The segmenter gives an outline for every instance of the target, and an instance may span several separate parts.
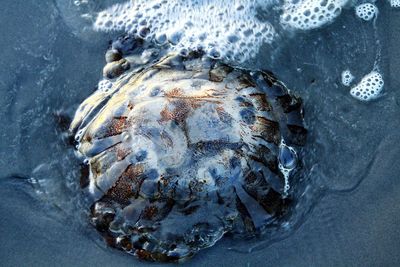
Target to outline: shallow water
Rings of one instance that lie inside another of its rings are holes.
[[[397,225],[400,220],[399,196],[400,138],[398,127],[400,120],[400,80],[396,74],[400,71],[400,58],[397,53],[400,36],[400,13],[383,1],[378,3],[380,13],[377,22],[377,33],[382,46],[381,70],[385,78],[384,95],[374,101],[366,103],[359,102],[350,96],[347,88],[340,84],[340,73],[348,67],[359,80],[374,64],[377,46],[372,23],[362,23],[355,19],[353,10],[347,10],[332,24],[324,28],[282,40],[278,52],[267,45],[262,48],[253,65],[257,68],[270,69],[295,92],[302,96],[305,104],[306,122],[309,133],[308,144],[302,153],[307,175],[299,186],[309,186],[302,203],[309,203],[300,213],[304,215],[293,226],[293,230],[276,237],[275,242],[245,241],[226,239],[209,249],[202,251],[189,262],[197,267],[209,264],[249,266],[265,263],[272,266],[379,266],[399,263],[400,232]],[[2,38],[0,39],[2,72],[0,76],[0,121],[3,126],[0,131],[1,205],[0,233],[2,237],[0,256],[5,266],[36,265],[52,265],[55,261],[61,265],[147,265],[129,256],[106,247],[91,227],[86,225],[78,187],[79,166],[58,122],[60,114],[72,116],[78,104],[93,91],[99,79],[104,62],[103,55],[113,35],[84,30],[71,1],[26,1],[18,3],[6,0],[0,12]],[[96,6],[98,10],[119,1],[104,1],[103,5]],[[244,252],[253,247],[254,251],[249,254]]]

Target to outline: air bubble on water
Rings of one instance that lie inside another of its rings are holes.
[[[73,2],[75,6],[81,6],[83,4],[87,4],[88,2],[88,0],[76,0]]]
[[[166,34],[162,33],[164,34],[156,34],[155,41],[157,44],[162,45],[166,43],[167,41],[167,39]]]
[[[212,59],[217,59],[221,58],[221,54],[220,53],[217,49],[213,48],[208,52],[209,57],[214,58]]]
[[[343,7],[347,4],[348,0],[301,0],[297,1],[285,0],[283,7],[283,12],[281,16],[281,23],[290,27],[301,30],[308,30],[318,28],[333,21],[337,17],[339,16],[341,12]]]
[[[399,8],[400,6],[400,0],[390,0],[391,7],[395,8]]]
[[[148,35],[150,32],[149,28],[145,27],[141,27],[138,31],[138,37],[143,38],[141,39],[145,39]]]
[[[110,80],[107,79],[103,79],[99,81],[98,86],[98,90],[106,92],[110,89],[111,89],[113,84]]]
[[[75,135],[75,141],[80,141],[81,138],[83,133],[83,129],[79,130]]]
[[[187,49],[185,48],[181,48],[179,52],[180,55],[184,57],[187,57],[189,53]]]
[[[177,45],[180,41],[182,37],[182,32],[178,31],[174,31],[167,34],[167,39],[169,43],[173,45]]]
[[[354,77],[349,69],[347,69],[343,71],[341,75],[341,81],[343,85],[348,87],[349,86],[350,86],[355,77]]]
[[[287,197],[290,189],[290,183],[289,179],[290,177],[290,173],[296,168],[297,164],[297,154],[295,150],[291,147],[286,144],[283,138],[282,137],[279,147],[278,166],[280,170],[284,177],[284,181],[283,194],[284,197]]]
[[[128,1],[124,4],[117,4],[99,13],[94,24],[95,30],[104,31],[116,31],[121,30],[141,38],[152,40],[156,43],[162,45],[168,42],[178,54],[183,47],[188,51],[197,50],[200,46],[205,53],[216,58],[224,57],[226,50],[233,51],[231,58],[239,59],[238,64],[256,55],[263,42],[270,43],[275,39],[275,28],[267,21],[260,21],[257,16],[257,6],[269,7],[277,2],[270,0],[263,1],[257,0],[241,0],[233,2],[225,0],[209,1],[211,0],[188,1],[173,0],[169,1],[151,0]],[[243,45],[238,39],[246,39]],[[213,46],[209,45],[212,40]],[[137,23],[132,22],[137,19]]]
[[[373,4],[369,3],[365,3],[357,6],[356,5],[355,11],[356,15],[361,19],[366,20],[364,21],[369,21],[376,17],[378,12],[378,8]]]
[[[379,72],[374,70],[363,77],[361,81],[355,86],[350,90],[350,94],[355,98],[361,101],[369,101],[378,97],[383,89],[384,83],[383,77],[382,76]]]
[[[33,185],[39,184],[39,182],[36,178],[32,177],[31,177],[27,179],[27,182]]]

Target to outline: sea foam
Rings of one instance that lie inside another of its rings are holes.
[[[123,31],[147,40],[152,40],[161,45],[167,43],[183,54],[189,51],[201,49],[214,58],[226,58],[231,60],[238,61],[255,56],[260,46],[264,43],[271,43],[276,33],[274,28],[269,22],[256,19],[257,9],[261,4],[264,8],[272,5],[274,1],[257,1],[253,0],[243,1],[213,1],[209,0],[187,1],[141,0],[115,5],[99,13],[94,26],[96,30],[109,31]]]
[[[344,71],[343,71],[341,75],[341,81],[344,86],[350,86],[355,77],[353,75],[349,69],[348,69]]]
[[[400,6],[400,0],[390,0],[390,2],[391,6],[395,8],[399,8]]]
[[[382,90],[384,85],[384,81],[382,76],[379,72],[375,71],[373,71],[368,74],[364,76],[360,82],[354,87],[350,90],[350,94],[355,98],[362,101],[369,101],[378,97],[380,94]]]
[[[346,0],[319,0],[315,1],[305,0],[285,0],[283,8],[283,13],[281,17],[281,22],[291,27],[303,30],[308,30],[318,28],[324,25],[333,21],[337,17],[341,14],[342,9],[348,1]]]
[[[373,4],[369,3],[363,3],[365,4],[358,5],[355,9],[356,15],[360,18],[366,21],[370,21],[371,20],[375,17],[378,11],[377,7]]]
[[[232,62],[239,63],[251,58],[255,58],[262,44],[273,44],[280,32],[288,29],[305,30],[317,28],[333,21],[340,13],[347,0],[303,0],[297,1],[285,0],[283,4],[277,0],[239,0],[235,1],[223,0],[191,0],[186,1],[172,0],[136,0],[121,4],[116,4],[99,13],[94,24],[95,30],[104,31],[123,31],[146,40],[151,40],[161,45],[169,44],[172,49],[184,55],[190,51],[201,49],[213,58],[222,58]],[[259,18],[260,11],[267,11],[267,18]]]

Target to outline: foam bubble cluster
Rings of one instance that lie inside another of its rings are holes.
[[[356,15],[360,18],[366,21],[370,21],[371,20],[375,17],[378,11],[377,7],[373,4],[369,3],[363,3],[365,4],[358,5],[355,9]]]
[[[304,30],[308,30],[317,28],[322,26],[333,21],[336,17],[340,15],[342,8],[347,2],[347,0],[285,0],[283,8],[283,13],[281,16],[281,23],[297,29]]]
[[[352,75],[351,71],[347,69],[348,70],[343,71],[341,75],[341,81],[344,86],[350,86],[355,77]]]
[[[400,0],[390,0],[391,7],[399,8],[400,6]]]
[[[94,26],[95,30],[110,31],[125,31],[147,40],[152,40],[161,45],[168,43],[176,50],[184,54],[189,51],[201,49],[214,58],[223,58],[237,62],[244,61],[255,56],[263,43],[271,43],[276,33],[274,27],[268,22],[259,20],[256,15],[258,6],[266,7],[272,4],[272,0],[263,1],[257,0],[248,0],[230,1],[226,0],[214,1],[209,0],[183,1],[174,0],[170,1],[162,0],[138,0],[121,4],[117,4],[99,13]]]
[[[354,87],[350,90],[350,94],[357,99],[363,101],[368,101],[376,98],[381,92],[383,88],[384,82],[382,75],[378,72],[376,71],[372,71],[372,72],[363,77],[363,79]]]
[[[101,91],[107,92],[112,86],[112,82],[107,79],[103,79],[99,81],[98,86],[98,90]]]

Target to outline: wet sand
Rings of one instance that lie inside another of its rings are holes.
[[[222,243],[201,252],[184,265],[197,266],[391,266],[400,264],[400,172],[400,56],[398,52],[400,41],[400,10],[390,9],[387,3],[381,11],[383,19],[379,21],[379,25],[385,32],[381,33],[383,42],[383,62],[387,62],[385,93],[385,98],[390,98],[397,107],[396,112],[391,120],[387,120],[387,131],[385,138],[376,140],[378,147],[361,183],[353,191],[331,193],[324,197],[307,217],[306,221],[289,237],[270,246],[248,254],[227,251]],[[0,237],[0,257],[2,266],[156,266],[160,265],[140,262],[125,254],[102,246],[100,242],[92,240],[97,238],[96,233],[90,235],[91,230],[79,232],[73,224],[69,225],[58,218],[50,216],[39,200],[28,193],[32,190],[27,183],[13,175],[19,170],[22,174],[34,167],[34,161],[27,158],[25,165],[18,165],[12,155],[12,147],[6,146],[6,141],[13,133],[13,129],[7,129],[6,121],[3,117],[1,135],[1,164],[4,178],[0,182]],[[21,60],[12,57],[24,52],[14,49],[21,40],[18,34],[2,29],[7,38],[0,41],[2,59],[1,64],[4,73],[0,75],[0,94],[5,94],[6,90],[13,90],[14,84],[30,78],[17,75],[24,61],[33,66],[42,62],[39,56]],[[15,24],[26,24],[28,29],[34,30],[38,26],[43,27],[47,23],[38,17],[45,16],[46,10],[38,11],[44,7],[34,4],[21,5],[15,4],[12,12],[21,11],[20,17],[15,17],[14,21],[2,24],[9,29]],[[91,63],[83,63],[83,66],[74,65],[75,70],[79,73],[75,79],[83,79],[87,76],[85,70],[91,68],[100,69],[102,61]],[[96,58],[91,53],[99,55],[101,51],[91,51],[89,46],[83,46],[77,58]],[[38,54],[44,53],[38,45],[52,39],[48,36],[43,40],[29,40],[29,36],[25,39],[28,45],[37,45]],[[27,152],[32,158],[48,151],[35,152],[34,148],[42,143],[35,143],[27,147],[34,151]],[[29,100],[17,98],[15,104],[18,108],[12,112],[24,112],[21,102]],[[31,95],[41,94],[27,83],[26,88]],[[93,75],[84,85],[95,84],[97,77]],[[62,43],[57,39],[50,41],[62,49]],[[70,87],[83,84],[68,81]],[[6,16],[4,8],[0,13],[0,19]],[[49,78],[48,83],[55,86],[58,84]],[[4,106],[8,98],[3,98],[0,103]],[[60,96],[50,95],[55,100]],[[68,65],[68,61],[59,63]],[[24,34],[30,34],[28,30]]]

